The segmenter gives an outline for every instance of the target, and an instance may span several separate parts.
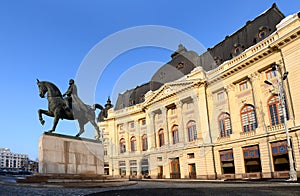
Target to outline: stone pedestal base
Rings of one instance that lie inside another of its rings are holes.
[[[103,145],[99,141],[58,134],[50,133],[45,133],[40,137],[39,144],[39,173],[44,174],[80,174],[84,175],[89,174],[104,174],[104,156]]]

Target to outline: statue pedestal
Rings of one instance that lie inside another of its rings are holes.
[[[40,137],[39,144],[39,174],[78,174],[83,175],[104,174],[104,154],[103,145],[98,141],[90,139],[81,138],[53,133],[45,133]]]

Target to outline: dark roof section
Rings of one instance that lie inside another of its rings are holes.
[[[154,91],[161,87],[164,84],[176,80],[189,73],[197,66],[202,66],[205,71],[211,70],[217,67],[225,61],[233,58],[248,48],[262,40],[271,34],[276,30],[276,26],[285,16],[278,8],[274,2],[272,7],[257,17],[252,21],[248,21],[245,26],[229,36],[226,36],[224,40],[213,47],[208,49],[206,52],[199,56],[196,52],[187,50],[184,46],[180,44],[175,52],[171,56],[171,61],[161,67],[153,76],[150,82],[127,91],[121,94],[119,94],[117,102],[115,106],[115,110],[123,109],[123,108],[144,102],[144,95],[150,90]]]
[[[271,8],[266,11],[257,17],[252,21],[246,22],[245,26],[240,29],[231,35],[230,36],[226,36],[224,40],[213,47],[208,49],[204,54],[200,55],[200,65],[207,71],[211,70],[215,68],[227,60],[231,59],[239,54],[248,48],[262,40],[266,37],[273,33],[276,29],[276,25],[285,17],[283,13],[279,10],[276,4],[274,3]]]
[[[136,88],[128,90],[123,93],[118,95],[118,98],[114,109],[117,110],[123,109],[123,108],[131,106],[144,102],[144,96],[150,89],[150,83],[148,83],[141,85],[136,87]]]
[[[172,59],[168,63],[163,65],[153,76],[150,82],[137,87],[133,89],[128,90],[121,94],[119,94],[115,107],[115,110],[118,110],[144,102],[144,95],[150,90],[155,91],[164,84],[178,79],[189,73],[196,67],[199,56],[196,52],[192,51],[188,51],[181,43],[175,52],[171,56]]]
[[[174,81],[180,78],[189,73],[197,66],[197,61],[198,63],[199,56],[196,52],[192,51],[188,51],[182,44],[180,44],[177,49],[171,56],[172,59],[166,64],[161,67],[153,76],[150,82],[150,88],[152,91],[156,90],[162,86],[164,84],[168,82]]]

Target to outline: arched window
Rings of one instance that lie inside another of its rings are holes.
[[[145,133],[142,137],[142,151],[147,151],[148,149],[147,135]]]
[[[130,140],[131,152],[135,152],[136,150],[136,138],[134,135],[133,138],[132,136]]]
[[[164,145],[164,134],[163,129],[160,129],[158,132],[159,143],[159,147],[160,147]]]
[[[242,124],[243,132],[247,132],[255,130],[257,128],[256,115],[254,106],[250,105],[245,105],[241,110],[241,120]]]
[[[124,138],[121,138],[120,141],[120,153],[125,153],[126,151],[126,143],[125,145],[126,142]]]
[[[268,102],[269,113],[270,121],[272,125],[273,126],[279,124],[284,123],[284,118],[282,109],[279,101],[280,101],[278,96],[275,95],[271,97]],[[286,116],[288,120],[288,115],[286,111]],[[287,112],[287,107],[286,110]]]
[[[174,125],[172,128],[172,136],[173,144],[179,143],[179,136],[178,129],[178,125]]]
[[[218,120],[220,133],[220,137],[226,137],[230,135],[231,133],[232,135],[232,130],[231,125],[230,116],[229,114],[224,112],[220,114]]]
[[[190,121],[187,123],[188,137],[189,142],[194,141],[198,138],[197,137],[196,122],[194,121]]]

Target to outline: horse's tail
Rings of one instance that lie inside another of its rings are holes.
[[[98,109],[103,110],[104,109],[103,106],[102,106],[99,104],[94,104],[93,106],[94,110]]]

